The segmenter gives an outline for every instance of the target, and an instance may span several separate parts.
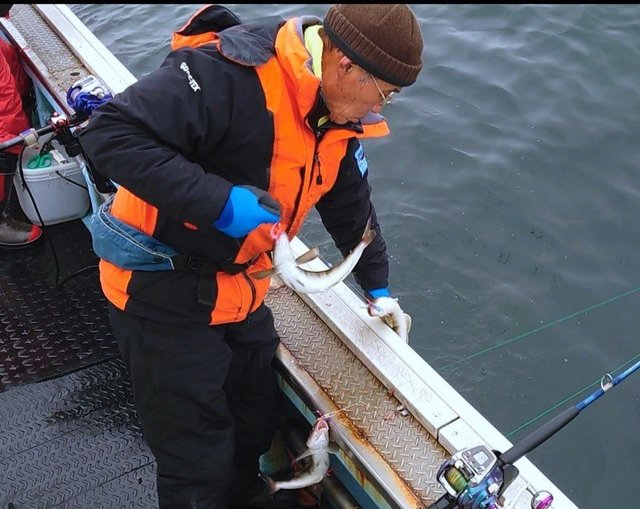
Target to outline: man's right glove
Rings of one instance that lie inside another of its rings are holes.
[[[368,312],[370,316],[374,316],[382,318],[388,326],[392,328],[404,341],[408,343],[408,337],[412,321],[410,315],[404,312],[398,303],[398,299],[390,297],[389,288],[381,288],[367,291],[372,300],[368,300]]]
[[[226,203],[218,219],[212,225],[225,234],[235,238],[244,237],[261,224],[266,223],[277,223],[280,219],[280,206],[267,192],[254,186],[242,185],[237,185],[232,187]]]

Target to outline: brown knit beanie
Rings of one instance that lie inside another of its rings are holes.
[[[329,9],[324,19],[324,29],[333,42],[355,63],[378,78],[400,87],[409,86],[415,82],[422,68],[422,59],[423,40],[417,18],[406,4],[336,4]]]

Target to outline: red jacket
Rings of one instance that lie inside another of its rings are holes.
[[[20,133],[30,127],[30,122],[23,109],[21,96],[27,93],[29,86],[29,79],[21,66],[17,52],[13,46],[0,38],[0,142],[16,137]],[[22,147],[19,145],[7,150],[12,153],[18,154]]]

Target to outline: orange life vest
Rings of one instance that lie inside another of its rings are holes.
[[[291,238],[298,232],[307,214],[335,183],[342,158],[346,153],[348,141],[355,136],[362,138],[387,135],[389,131],[385,121],[364,125],[361,134],[348,129],[331,129],[318,141],[314,132],[304,121],[316,103],[320,81],[310,70],[310,57],[302,38],[302,18],[294,18],[285,22],[278,31],[274,41],[275,55],[262,64],[254,67],[263,89],[267,109],[272,113],[274,125],[273,153],[269,171],[269,192],[281,205],[281,223]],[[215,273],[216,299],[211,310],[210,325],[241,321],[261,305],[269,287],[269,279],[256,280],[247,275],[272,267],[269,253],[273,247],[273,241],[269,233],[271,225],[261,225],[242,241],[233,262],[237,264],[251,264],[247,271],[234,274],[221,271]],[[125,189],[120,187],[113,204],[112,214],[150,235],[155,227],[158,210]],[[203,7],[172,38],[172,49],[217,44],[222,55],[226,57],[219,33],[203,28],[203,18],[210,7]],[[127,287],[132,273],[101,260],[101,278],[106,296],[119,308],[125,309],[128,300]],[[191,30],[197,23],[198,31]]]

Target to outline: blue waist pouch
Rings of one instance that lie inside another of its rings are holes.
[[[112,196],[107,202],[103,203],[91,217],[88,225],[91,235],[94,252],[101,258],[123,269],[146,271],[157,271],[176,270],[172,257],[178,255],[177,251],[165,244],[116,218],[111,214]]]

